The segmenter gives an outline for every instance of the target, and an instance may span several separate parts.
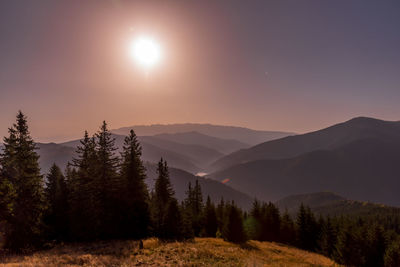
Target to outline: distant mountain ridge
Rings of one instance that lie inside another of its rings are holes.
[[[392,139],[400,139],[400,122],[393,122],[364,117],[358,117],[348,121],[334,125],[330,127],[321,130],[299,135],[290,136],[258,144],[250,148],[241,150],[228,155],[220,159],[213,163],[210,169],[213,171],[221,170],[229,167],[238,164],[259,160],[292,158],[302,154],[318,150],[331,150],[361,139],[373,138]]]
[[[227,181],[227,184],[245,193],[256,196],[261,199],[275,201],[285,196],[310,192],[329,191],[335,192],[347,198],[362,201],[370,201],[389,205],[400,206],[400,197],[399,193],[400,183],[400,122],[390,122],[367,118],[357,118],[313,133],[289,137],[264,143],[248,149],[237,152],[231,166],[208,175],[212,178]]]
[[[197,132],[206,135],[219,138],[231,140],[236,140],[245,144],[252,145],[290,135],[294,135],[294,133],[274,131],[269,131],[253,130],[248,128],[232,126],[225,126],[208,124],[188,123],[184,123],[180,124],[164,124],[144,125],[130,126],[112,130],[113,133],[121,135],[126,135],[132,128],[138,136],[152,136],[160,134],[172,134],[190,132]]]
[[[190,132],[186,132],[170,134],[158,134],[153,137],[155,137],[180,143],[185,144],[195,144],[214,149],[224,154],[228,154],[241,149],[250,147],[250,145],[244,143],[233,139],[224,139],[207,135],[194,131]]]

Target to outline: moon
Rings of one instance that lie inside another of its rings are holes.
[[[134,40],[133,41],[130,47],[130,54],[133,59],[140,65],[147,69],[148,69],[156,65],[160,61],[161,57],[161,48],[159,44],[153,39],[149,37],[142,36]]]

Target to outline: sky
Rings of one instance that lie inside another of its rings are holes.
[[[360,115],[389,120],[400,120],[400,0],[346,0],[324,1],[317,0],[191,1],[158,1],[88,0],[42,1],[2,0],[0,4],[0,136],[5,136],[19,109],[28,115],[32,137],[41,142],[57,142],[82,137],[84,130],[94,133],[105,119],[111,128],[142,124],[194,122],[242,126],[255,129],[287,131],[301,133],[319,129]],[[162,60],[147,71],[129,56],[132,40],[140,36],[149,36],[158,43],[162,50]]]

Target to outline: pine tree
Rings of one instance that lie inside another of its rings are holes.
[[[279,239],[280,223],[280,217],[279,210],[273,203],[269,202],[268,204],[264,203],[261,208],[261,226],[262,224],[261,233],[261,240],[266,241],[278,241]]]
[[[99,236],[100,220],[100,209],[99,192],[96,187],[97,163],[97,154],[95,148],[95,139],[89,137],[89,136],[86,130],[84,136],[76,150],[77,157],[73,159],[73,164],[68,164],[66,172],[69,192],[69,197],[68,201],[70,208],[70,226],[72,237],[72,239],[85,241],[93,239]]]
[[[4,138],[4,151],[1,158],[2,171],[1,175],[3,192],[8,192],[7,197],[12,203],[6,203],[7,209],[11,211],[6,218],[5,231],[5,245],[13,250],[28,249],[39,245],[43,228],[42,217],[45,209],[44,188],[43,176],[40,174],[39,161],[39,157],[35,150],[37,149],[35,144],[30,135],[25,115],[20,111],[17,116],[16,122],[9,130],[9,137]],[[15,196],[10,198],[11,194]]]
[[[120,206],[119,212],[121,215],[122,232],[125,237],[136,238],[141,238],[146,237],[149,233],[150,217],[149,204],[149,196],[146,183],[145,182],[146,176],[144,167],[141,158],[141,147],[133,130],[131,130],[130,135],[125,138],[122,155],[121,177],[122,187],[119,191],[122,193],[121,200],[122,202]]]
[[[298,243],[299,247],[306,250],[315,251],[317,247],[319,240],[318,241],[319,233],[319,228],[314,216],[310,209],[301,204],[297,217],[297,221],[296,222],[298,231]]]
[[[190,215],[190,218],[192,222],[192,226],[195,236],[199,236],[200,232],[203,227],[203,204],[201,187],[198,181],[199,180],[196,180],[195,187],[192,189],[190,181],[188,187],[188,191],[186,192],[187,196],[184,202],[185,204],[185,208]]]
[[[174,197],[174,192],[171,185],[169,177],[169,173],[167,164],[162,158],[158,164],[157,173],[158,171],[158,177],[155,183],[154,193],[152,197],[152,210],[153,226],[155,234],[159,238],[163,239],[169,236],[167,227],[165,224],[165,219],[167,216],[168,208],[175,208],[169,206],[170,201],[173,201]]]
[[[253,201],[252,208],[250,211],[250,215],[251,217],[247,220],[245,222],[246,228],[246,232],[247,232],[250,239],[258,240],[262,240],[262,217],[261,206],[260,202],[256,199]]]
[[[178,204],[177,200],[175,198],[171,198],[169,201],[164,214],[163,223],[163,233],[161,237],[161,239],[169,241],[174,240],[180,240],[184,239],[184,230],[182,226],[183,224],[181,211]]]
[[[322,229],[321,244],[320,243],[321,251],[324,255],[325,255],[332,258],[335,247],[335,245],[337,241],[337,233],[335,228],[332,224],[331,218],[327,217],[326,221]]]
[[[205,208],[204,225],[204,235],[208,237],[215,237],[218,228],[218,224],[216,212],[214,204],[211,201],[209,196],[208,195]]]
[[[338,263],[343,264],[347,266],[363,266],[365,262],[363,255],[362,238],[361,239],[362,234],[359,229],[350,224],[345,224],[347,225],[342,226],[341,232],[339,234],[337,243],[335,247],[335,259]]]
[[[67,186],[65,178],[60,169],[56,164],[53,164],[47,176],[47,185],[45,189],[45,193],[48,206],[45,215],[45,221],[48,227],[47,235],[49,239],[54,239],[58,241],[65,240],[68,236],[68,197]]]
[[[121,186],[120,178],[117,173],[117,169],[119,164],[119,159],[115,154],[116,149],[115,144],[115,138],[113,138],[111,133],[108,129],[105,120],[96,135],[96,150],[97,154],[96,173],[94,184],[95,188],[98,193],[98,197],[99,209],[98,209],[100,221],[100,236],[106,238],[115,238],[118,232],[119,232],[118,225],[114,223],[114,219],[118,216],[117,211],[115,208],[118,204],[119,193],[118,190]]]
[[[242,243],[246,242],[247,238],[244,230],[242,217],[241,214],[240,210],[236,207],[234,203],[231,203],[231,204],[227,206],[227,219],[225,223],[225,225],[223,229],[223,238],[228,241],[230,242],[237,243]]]
[[[373,225],[373,226],[369,228],[367,235],[367,249],[365,249],[366,253],[366,259],[365,266],[383,266],[384,264],[384,257],[387,244],[386,245],[386,240],[384,231],[382,227],[378,225]]]
[[[280,227],[280,236],[279,238],[282,243],[288,244],[292,245],[295,244],[296,238],[296,233],[294,223],[287,211],[282,215]]]
[[[185,208],[185,204],[183,202],[181,206],[182,222],[182,235],[183,239],[187,240],[191,240],[195,237],[193,229],[192,224],[191,214],[188,209]]]
[[[225,224],[226,218],[226,208],[225,203],[223,198],[221,198],[220,202],[217,206],[216,211],[218,224],[217,237],[221,237],[223,229]]]

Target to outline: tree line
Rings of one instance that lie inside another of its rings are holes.
[[[175,196],[170,180],[167,162],[161,158],[156,169],[158,174],[153,190],[149,191],[145,182],[146,171],[141,158],[141,147],[133,130],[125,139],[121,154],[117,155],[113,138],[104,121],[96,135],[91,136],[86,132],[77,149],[77,156],[69,163],[64,172],[54,163],[46,177],[41,176],[36,146],[30,135],[25,115],[19,111],[15,124],[9,130],[9,135],[4,138],[4,148],[0,158],[0,230],[3,234],[5,248],[14,251],[25,251],[40,248],[49,244],[60,242],[91,241],[113,239],[140,239],[153,236],[165,241],[191,241],[195,237],[221,237],[230,242],[243,243],[250,239],[254,240],[278,242],[323,254],[342,264],[349,266],[400,266],[400,249],[399,228],[392,217],[373,216],[356,218],[348,217],[316,217],[309,208],[301,205],[296,217],[291,216],[286,212],[282,214],[273,203],[263,203],[255,200],[250,211],[243,211],[232,202],[222,200],[215,205],[208,196],[205,200],[198,180],[193,185],[189,182],[185,200],[179,203]]]

